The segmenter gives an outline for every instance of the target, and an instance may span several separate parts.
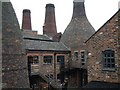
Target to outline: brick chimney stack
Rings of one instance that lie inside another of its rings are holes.
[[[54,4],[46,4],[46,11],[45,16],[45,20],[43,28],[43,34],[45,34],[51,37],[55,36],[57,34],[56,23],[55,16],[55,12],[54,7],[55,9]]]
[[[24,9],[23,12],[23,16],[22,25],[22,29],[31,30],[32,30],[31,21],[31,11],[28,9]]]

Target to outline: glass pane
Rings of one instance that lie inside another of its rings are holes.
[[[108,58],[109,56],[110,58],[110,53],[106,53]]]
[[[107,67],[110,67],[110,64],[107,64]]]
[[[82,65],[85,65],[85,63],[82,63]]]
[[[78,52],[74,52],[74,56],[75,60],[78,60]]]
[[[84,58],[85,56],[85,52],[81,52],[81,58]]]
[[[114,57],[114,53],[111,53],[111,57]]]
[[[52,63],[52,56],[44,56],[44,63]]]
[[[110,59],[107,59],[107,63],[110,63]]]
[[[107,57],[106,53],[105,55],[104,53],[104,57]]]
[[[81,59],[82,62],[86,61],[84,60],[86,59]]]
[[[115,66],[115,64],[112,64],[111,67],[114,68]]]
[[[107,61],[107,59],[104,59],[104,63],[108,62]]]
[[[104,65],[105,69],[107,66],[105,63]]]
[[[114,57],[112,60],[111,58],[111,63],[114,63],[115,62]]]

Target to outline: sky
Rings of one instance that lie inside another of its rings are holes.
[[[65,29],[69,23],[72,17],[73,9],[73,0],[10,0],[15,10],[20,26],[21,28],[22,20],[22,13],[23,9],[30,9],[31,11],[31,15],[32,29],[36,31],[38,31],[39,34],[42,34],[43,27],[45,16],[45,8],[46,4],[51,3],[55,5],[55,11],[56,19],[57,31],[63,33]],[[118,11],[118,3],[120,0],[85,0],[85,8],[87,17],[89,21],[95,29],[96,31],[108,20]]]

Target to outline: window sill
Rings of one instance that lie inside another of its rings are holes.
[[[115,72],[117,70],[114,68],[103,68],[102,71],[108,71]]]
[[[45,63],[42,65],[52,65],[52,63]]]

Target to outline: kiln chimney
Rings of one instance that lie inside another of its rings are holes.
[[[83,16],[86,16],[84,4],[84,0],[74,0],[73,3],[74,3],[73,12],[72,19]]]
[[[31,30],[32,30],[31,21],[31,13],[29,9],[24,9],[23,12],[23,16],[22,25],[22,29]]]
[[[62,36],[60,41],[66,45],[68,47],[74,50],[74,49],[82,47],[81,48],[85,47],[84,46],[84,43],[95,31],[91,24],[89,22],[86,16],[84,4],[84,0],[74,0],[73,3],[74,4],[73,7],[73,13],[72,18],[69,24],[65,30]]]
[[[55,12],[54,7],[55,9],[54,4],[46,4],[46,11],[45,16],[45,20],[43,28],[43,34],[45,34],[51,37],[55,36],[57,34],[56,23],[55,16]]]
[[[0,72],[0,82],[2,76],[2,84],[1,84],[3,89],[0,89],[1,90],[5,89],[25,88],[29,88],[29,81],[27,65],[25,49],[24,51],[23,46],[23,40],[22,33],[19,26],[18,20],[16,16],[16,14],[12,5],[10,1],[11,0],[0,0],[0,46],[1,44],[0,49],[2,57],[2,59],[0,55],[0,65],[2,72],[1,74]]]
[[[120,0],[118,3],[118,9],[120,9]]]

